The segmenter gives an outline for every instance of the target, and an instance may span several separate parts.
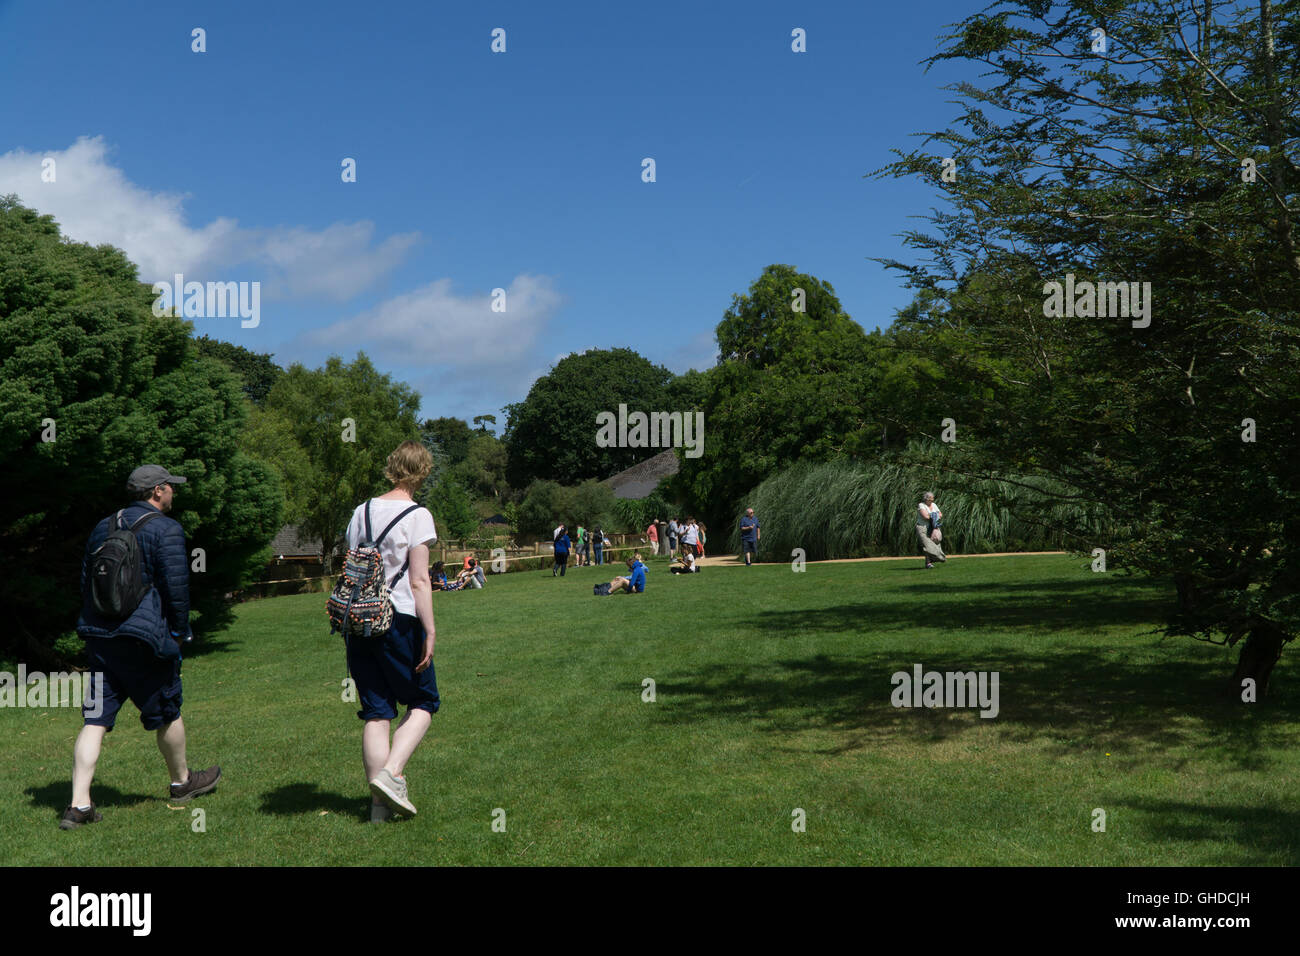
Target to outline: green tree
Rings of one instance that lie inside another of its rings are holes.
[[[0,596],[14,613],[0,641],[37,659],[50,659],[49,647],[60,634],[71,630],[80,606],[80,569],[85,544],[95,523],[124,504],[126,476],[141,463],[156,462],[187,478],[172,514],[184,527],[198,570],[191,574],[192,605],[203,616],[196,631],[211,631],[225,620],[224,594],[243,585],[264,567],[283,507],[283,496],[273,471],[241,452],[237,438],[247,410],[238,379],[223,363],[200,356],[187,321],[152,314],[153,295],[121,250],[65,241],[53,219],[21,206],[15,196],[0,198],[0,475]]]
[[[262,406],[270,390],[284,373],[283,369],[275,364],[270,353],[257,353],[240,346],[214,339],[204,335],[196,339],[199,355],[219,359],[234,371],[242,381],[244,393],[255,406]]]
[[[420,439],[416,416],[420,396],[407,385],[379,373],[362,352],[348,365],[336,356],[329,358],[324,367],[311,370],[295,362],[267,395],[265,416],[256,422],[256,430],[246,437],[246,447],[276,467],[285,482],[291,520],[298,524],[303,538],[318,538],[322,543],[322,558],[326,574],[332,573],[332,555],[357,504],[391,487],[382,473],[388,456],[403,440]]]
[[[468,456],[469,443],[475,437],[475,433],[464,420],[452,417],[443,417],[426,421],[421,429],[437,441],[449,465],[454,465],[464,461]]]
[[[567,356],[534,382],[525,400],[507,407],[508,421],[503,435],[508,453],[507,479],[512,487],[524,487],[535,479],[575,482],[588,478],[604,479],[655,454],[658,449],[597,446],[597,414],[604,412],[617,414],[620,403],[628,405],[628,411],[667,411],[667,386],[673,374],[626,347],[610,350],[592,350]]]
[[[568,524],[574,521],[572,513],[573,491],[552,481],[538,480],[530,484],[526,490],[518,512],[519,533],[542,540],[550,540],[552,530],[560,523]]]
[[[939,152],[905,152],[882,174],[923,176],[945,193],[950,207],[929,217],[935,232],[907,234],[921,263],[887,262],[934,296],[925,314],[938,360],[973,377],[985,403],[984,446],[1009,470],[1050,475],[1076,501],[1105,503],[1128,535],[1104,543],[1110,563],[1172,577],[1178,595],[1170,631],[1243,646],[1228,691],[1239,695],[1246,677],[1264,694],[1273,666],[1300,625],[1297,401],[1300,397],[1300,273],[1295,222],[1300,208],[1300,172],[1289,156],[1297,136],[1294,90],[1300,87],[1300,23],[1296,5],[1258,1],[1177,8],[1154,2],[1075,5],[1049,13],[1042,2],[1007,3],[962,22],[931,62],[963,59],[979,66],[988,81],[956,85],[964,111],[955,127],[930,135]],[[1063,305],[1069,282],[1131,282],[1126,303],[1109,290],[1091,301],[1083,287]],[[1091,37],[1096,26],[1107,30],[1109,48],[1094,52]],[[939,177],[941,155],[955,159],[956,178]]]
[[[613,490],[603,482],[592,479],[578,485],[572,489],[570,507],[573,522],[592,528],[597,524],[608,526],[615,514],[614,509],[615,500]]]
[[[434,485],[425,503],[434,518],[437,528],[450,539],[460,540],[468,537],[476,531],[480,522],[467,492],[449,473],[444,472]]]
[[[465,459],[452,469],[453,474],[468,490],[483,497],[498,498],[509,491],[506,481],[508,455],[505,444],[490,433],[479,433],[470,441]]]
[[[689,411],[703,409],[709,393],[709,373],[691,369],[681,375],[674,377],[668,384],[666,391],[666,403],[669,410]]]
[[[862,328],[845,314],[830,284],[785,265],[769,265],[745,295],[736,297],[717,328],[719,364],[707,373],[707,394],[703,402],[706,442],[703,456],[681,459],[681,470],[669,483],[670,495],[710,523],[727,522],[741,497],[782,465],[799,460],[824,461],[874,443],[879,429],[863,406],[870,389],[875,347]]]
[[[487,424],[491,424],[495,427],[497,423],[496,415],[486,414],[473,417],[473,423],[479,427],[480,432],[487,433]]]

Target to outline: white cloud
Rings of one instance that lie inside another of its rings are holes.
[[[17,192],[23,204],[56,218],[64,234],[80,242],[117,245],[139,266],[142,281],[169,280],[178,271],[191,280],[230,280],[235,266],[254,273],[268,299],[292,296],[319,297],[345,301],[365,290],[396,268],[420,237],[417,233],[394,235],[374,246],[374,223],[336,223],[318,231],[301,227],[241,228],[234,218],[221,217],[201,227],[188,224],[183,210],[185,195],[151,191],[135,184],[108,160],[108,149],[102,137],[82,137],[66,150],[37,153],[15,150],[0,155],[0,195]],[[42,161],[54,159],[55,182],[42,182]]]
[[[563,300],[549,277],[520,274],[505,289],[505,311],[493,311],[490,289],[476,295],[460,296],[452,292],[450,279],[441,279],[385,301],[359,315],[302,335],[300,345],[333,348],[361,343],[365,351],[398,364],[452,366],[460,371],[513,376],[536,362],[532,354],[538,338]]]

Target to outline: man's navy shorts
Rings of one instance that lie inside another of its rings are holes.
[[[348,640],[348,660],[362,706],[357,716],[364,720],[382,720],[397,717],[397,704],[436,713],[440,703],[433,663],[423,673],[415,674],[415,667],[423,657],[425,632],[417,617],[395,612],[390,630],[380,638],[350,636]]]
[[[102,712],[92,717],[91,712],[99,709],[99,701],[83,701],[84,724],[105,727],[112,731],[119,710],[128,699],[139,708],[141,723],[146,730],[156,730],[174,721],[180,716],[182,703],[181,660],[160,660],[148,645],[132,637],[121,636],[114,638],[87,638],[86,648],[89,672],[103,674],[103,693]]]
[[[742,540],[743,548],[742,553],[752,553],[756,554],[757,540]]]

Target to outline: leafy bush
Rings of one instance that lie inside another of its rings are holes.
[[[916,507],[925,491],[933,491],[944,515],[943,546],[950,553],[1076,549],[1087,550],[1109,533],[1108,518],[1097,506],[1084,506],[1053,496],[1060,490],[1045,478],[992,474],[963,478],[975,470],[969,457],[940,445],[913,444],[904,454],[869,463],[842,460],[792,465],[762,483],[747,497],[762,525],[761,551],[786,556],[795,548],[803,548],[809,560],[917,553]],[[1097,537],[1089,541],[1068,540],[1062,529],[1067,512],[1095,530]],[[728,550],[739,551],[738,513],[727,536]]]
[[[673,516],[674,508],[665,498],[660,489],[656,488],[649,496],[639,500],[627,499],[614,499],[613,506],[615,521],[613,526],[604,528],[608,532],[613,531],[633,533],[643,533],[652,520],[661,519],[667,522]]]

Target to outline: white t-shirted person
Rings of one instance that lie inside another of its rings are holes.
[[[434,466],[431,454],[419,441],[404,441],[388,458],[384,472],[394,489],[357,507],[346,530],[349,547],[358,546],[366,537],[377,538],[393,523],[378,545],[386,581],[391,582],[406,565],[406,572],[390,587],[394,612],[391,627],[381,634],[347,639],[348,664],[361,708],[356,715],[363,721],[362,758],[371,793],[371,822],[381,822],[394,816],[416,815],[403,769],[428,730],[440,703],[433,660],[436,638],[429,573],[429,546],[438,539],[432,515],[414,500]],[[394,728],[400,705],[408,708]],[[366,531],[367,506],[370,514],[369,536]]]
[[[425,507],[418,507],[396,524],[379,545],[384,564],[385,581],[390,582],[401,570],[411,547],[421,544],[432,546],[437,540],[436,527],[431,513]],[[413,504],[409,501],[375,498],[369,501],[372,537],[376,537],[396,518]],[[416,612],[409,574],[403,574],[390,593],[395,612],[414,616]],[[366,504],[362,504],[355,510],[347,529],[347,541],[349,549],[357,547],[365,537],[365,516]]]

